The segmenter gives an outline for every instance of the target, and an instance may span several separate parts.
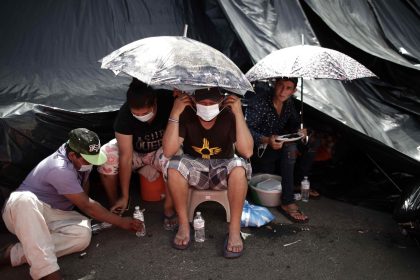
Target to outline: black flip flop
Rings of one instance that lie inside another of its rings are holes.
[[[164,230],[171,231],[176,230],[178,226],[178,224],[177,217],[178,217],[176,213],[172,213],[174,214],[168,216],[164,214],[163,215],[163,226]],[[177,222],[172,225],[169,224],[173,221],[175,221]]]
[[[243,253],[244,249],[244,244],[242,250],[239,252],[233,252],[228,250],[228,244],[229,234],[226,234],[224,242],[223,252],[223,256],[228,259],[232,259],[241,257]],[[241,235],[242,241],[243,239]]]
[[[188,249],[191,243],[191,238],[192,240],[193,236],[192,234],[194,234],[191,229],[190,227],[190,237],[187,243],[188,244],[183,245],[177,244],[175,242],[176,233],[175,235],[171,242],[172,247],[175,249],[180,250],[184,250]]]
[[[284,215],[286,218],[292,222],[297,223],[307,223],[309,220],[309,218],[307,218],[303,220],[297,219],[293,217],[290,213],[285,210],[280,206],[278,206],[277,209],[280,213]],[[296,212],[300,214],[304,214],[298,209],[292,212]]]

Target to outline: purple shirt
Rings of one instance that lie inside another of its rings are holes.
[[[67,194],[77,194],[83,192],[82,186],[82,182],[88,178],[90,172],[78,172],[66,155],[65,144],[63,144],[57,151],[40,162],[28,175],[16,191],[29,191],[33,193],[43,202],[48,204],[53,208],[67,211],[68,210],[73,210],[74,204],[63,195]]]

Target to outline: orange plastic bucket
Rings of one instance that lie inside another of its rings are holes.
[[[159,201],[163,199],[165,195],[165,186],[162,174],[160,174],[158,178],[154,181],[150,183],[147,178],[140,174],[140,180],[141,196],[142,200],[147,201]]]

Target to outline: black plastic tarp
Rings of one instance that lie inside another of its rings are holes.
[[[406,58],[403,49],[410,53],[410,57],[414,57],[419,62],[418,47],[420,43],[419,30],[419,17],[415,15],[413,9],[411,9],[404,3],[407,1],[355,0],[350,1],[340,0],[328,1],[306,0],[304,1],[322,18],[324,22],[340,36],[349,42],[365,52],[401,65],[419,70],[419,66],[415,66],[414,63]]]
[[[115,76],[109,71],[101,69],[98,60],[123,45],[148,36],[181,35],[185,24],[189,25],[188,36],[208,44],[224,52],[245,72],[257,61],[275,49],[300,44],[303,33],[305,44],[326,46],[345,52],[368,67],[381,79],[363,79],[346,83],[328,80],[304,81],[304,102],[318,112],[333,119],[353,133],[352,137],[364,139],[360,144],[368,149],[377,148],[389,156],[383,162],[400,169],[420,174],[419,70],[417,66],[420,22],[417,1],[333,1],[211,0],[189,1],[163,0],[147,1],[135,0],[115,1],[111,0],[65,1],[6,0],[0,3],[0,150],[0,187],[14,189],[23,177],[38,161],[51,152],[67,138],[67,132],[73,128],[83,126],[97,131],[104,142],[112,138],[112,122],[117,110],[124,100],[129,79]]]

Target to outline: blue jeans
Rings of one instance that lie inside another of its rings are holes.
[[[256,150],[254,152],[251,162],[253,170],[253,173],[260,173],[277,174],[282,177],[282,205],[286,205],[294,203],[294,171],[296,159],[298,151],[297,146],[295,142],[290,142],[284,144],[282,148],[278,150],[273,150],[268,145],[265,151],[260,159]]]

